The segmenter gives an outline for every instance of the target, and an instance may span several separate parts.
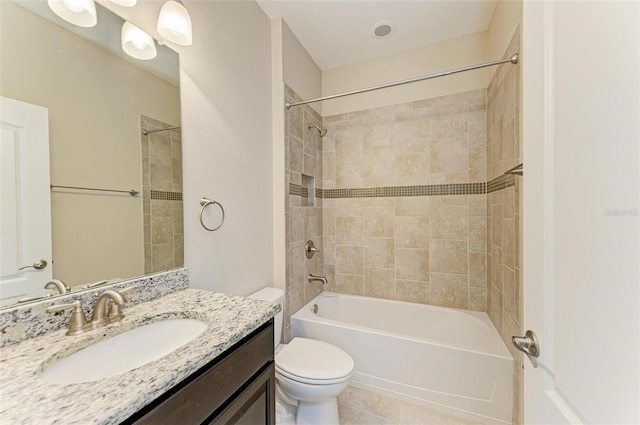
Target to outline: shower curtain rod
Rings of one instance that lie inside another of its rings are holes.
[[[175,129],[179,129],[182,127],[178,126],[174,126],[176,127],[172,127],[154,130],[142,130],[142,134],[145,135],[147,135],[153,133],[171,130]]]
[[[307,100],[298,102],[291,103],[287,102],[285,105],[288,109],[292,107],[342,97],[396,86],[416,82],[440,77],[491,66],[494,66],[509,62],[517,65],[519,56],[517,53],[509,58],[465,67],[414,78],[376,86],[356,90]]]

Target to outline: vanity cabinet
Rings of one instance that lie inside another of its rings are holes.
[[[163,395],[126,420],[125,424],[147,425],[234,424],[242,425],[275,424],[275,372],[273,343],[274,339],[273,318],[262,326]]]

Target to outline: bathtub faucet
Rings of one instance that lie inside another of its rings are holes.
[[[316,276],[310,273],[308,276],[308,282],[317,281],[315,280],[320,281],[325,285],[328,283],[327,278],[324,276]]]

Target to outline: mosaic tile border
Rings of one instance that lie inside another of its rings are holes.
[[[182,193],[180,192],[173,192],[163,191],[151,190],[151,199],[154,200],[161,200],[178,201],[182,201]]]
[[[401,197],[414,196],[435,196],[483,194],[487,193],[487,183],[463,183],[461,184],[423,185],[358,188],[332,189],[316,189],[316,197],[325,199],[348,198]],[[289,188],[289,194],[306,197],[307,195],[307,189],[294,183],[290,183]]]

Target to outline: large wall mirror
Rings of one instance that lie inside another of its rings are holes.
[[[2,259],[0,298],[2,307],[56,294],[61,290],[53,285],[44,286],[51,279],[59,279],[74,291],[183,266],[182,179],[178,54],[156,43],[158,54],[154,60],[139,60],[129,57],[121,50],[120,35],[124,20],[97,4],[98,24],[92,28],[81,28],[68,24],[50,11],[45,0],[30,1],[0,1],[0,93],[2,100]],[[32,152],[49,152],[48,166],[28,162],[40,154],[29,155],[24,142],[34,133],[11,122],[9,111],[13,106],[41,108],[47,117],[45,144]],[[43,235],[47,219],[50,223],[51,259],[31,254],[25,238],[35,233]],[[42,193],[43,186],[46,191],[38,197],[50,204],[50,212],[43,214],[26,197]],[[20,189],[19,184],[37,177],[36,190]],[[32,267],[42,265],[39,260],[46,260],[47,267]]]

